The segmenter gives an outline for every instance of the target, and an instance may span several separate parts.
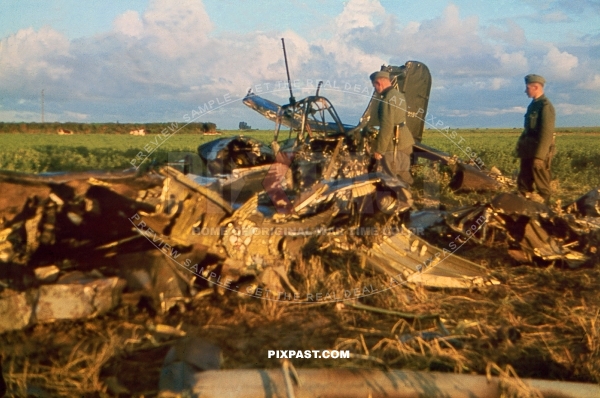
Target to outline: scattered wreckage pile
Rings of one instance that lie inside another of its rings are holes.
[[[158,312],[164,312],[214,288],[232,290],[227,293],[286,302],[311,302],[348,297],[318,298],[295,283],[289,272],[308,245],[336,252],[354,251],[363,257],[366,268],[389,275],[394,285],[409,282],[431,286],[460,288],[496,284],[485,268],[454,254],[464,245],[506,246],[512,256],[521,261],[562,261],[575,267],[593,255],[598,240],[599,192],[595,190],[564,208],[562,215],[512,194],[500,194],[490,202],[452,211],[388,212],[378,208],[377,186],[387,177],[355,179],[353,184],[331,184],[314,191],[309,201],[301,194],[298,200],[290,195],[291,209],[302,203],[298,212],[289,211],[289,205],[275,206],[266,192],[233,206],[218,193],[213,182],[204,187],[171,167],[137,177],[126,173],[89,173],[43,176],[0,173],[3,196],[0,204],[3,216],[1,249],[3,290],[0,294],[0,329],[5,332],[56,320],[89,318],[110,311],[121,303],[122,292],[135,296]],[[261,372],[198,372],[186,362],[197,363],[198,358],[185,359],[205,346],[193,343],[194,350],[183,350],[185,358],[166,360],[160,379],[160,390],[182,391],[188,389],[210,390],[212,377],[246,377],[251,385]],[[359,376],[339,369],[333,374],[351,383],[360,383],[356,377],[378,380],[429,377],[432,384],[442,388],[444,375],[372,371]],[[276,370],[265,373],[278,389],[289,389]],[[301,369],[299,375],[304,381],[326,376]],[[180,329],[156,324],[157,331],[186,335]],[[309,383],[302,391],[325,391],[322,385]],[[473,384],[474,392],[485,378],[458,381]],[[410,232],[430,231],[427,240]],[[352,206],[364,204],[361,212],[351,212]],[[550,388],[531,380],[530,385],[540,388]],[[440,238],[434,245],[430,237],[432,232]],[[206,350],[201,350],[200,359],[208,356]],[[359,386],[362,391],[371,387]]]
[[[4,290],[0,293],[0,328],[2,332],[60,319],[72,319],[92,317],[110,310],[119,303],[119,296],[124,289],[142,291],[155,310],[165,311],[212,285],[259,297],[263,291],[277,292],[277,299],[308,300],[311,296],[301,295],[287,277],[292,261],[302,254],[303,247],[312,239],[325,240],[345,251],[357,243],[347,241],[345,231],[360,230],[360,217],[375,219],[378,214],[384,222],[397,217],[394,212],[366,211],[366,195],[371,195],[370,210],[376,205],[376,187],[388,177],[377,175],[349,184],[324,184],[307,198],[294,202],[293,213],[277,212],[288,207],[263,206],[255,195],[235,209],[209,186],[201,186],[175,169],[167,169],[137,177],[131,174],[89,173],[36,176],[5,172],[0,176],[3,193],[1,207],[3,221],[0,236],[1,279]],[[402,237],[408,259],[415,252],[410,234],[397,234]],[[418,255],[398,278],[417,274]],[[464,262],[478,278],[485,277],[484,270],[474,264]],[[457,275],[461,283],[468,284],[473,278]],[[404,193],[401,185],[389,185]],[[423,243],[419,243],[419,255],[423,255]],[[367,237],[356,234],[364,242]],[[351,207],[361,205],[360,211]]]
[[[504,191],[489,201],[458,209],[415,211],[409,185],[381,172],[369,161],[369,125],[374,108],[372,99],[358,126],[344,125],[327,99],[317,95],[281,106],[249,93],[243,102],[276,123],[274,142],[270,145],[242,136],[220,138],[203,145],[183,162],[141,175],[132,172],[55,173],[40,176],[0,171],[0,333],[63,319],[85,319],[107,313],[119,305],[125,292],[160,314],[215,289],[249,297],[286,302],[336,301],[350,298],[343,293],[319,296],[294,281],[293,268],[303,257],[315,253],[354,253],[367,273],[386,274],[391,287],[409,283],[446,288],[472,288],[500,284],[485,267],[460,256],[464,249],[480,246],[504,249],[516,262],[549,264],[556,261],[574,268],[597,261],[600,238],[600,190],[594,190],[562,208],[552,209],[510,193],[510,182],[494,169],[487,171],[420,143],[430,85],[425,65],[410,61],[394,83],[404,87],[410,111],[408,123],[415,138],[414,155],[450,166],[454,174],[450,184],[455,191]],[[282,125],[291,128],[288,140],[278,141]],[[426,91],[419,96],[409,90],[413,86]]]

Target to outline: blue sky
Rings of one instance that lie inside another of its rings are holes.
[[[45,90],[45,121],[108,122],[152,122],[183,121],[183,116],[211,102],[229,102],[199,119],[214,122],[222,129],[236,128],[242,119],[255,127],[272,128],[271,124],[244,106],[239,101],[250,87],[262,87],[264,97],[283,104],[289,95],[286,90],[264,90],[285,78],[280,38],[285,36],[292,75],[298,82],[296,98],[313,93],[309,82],[323,80],[333,83],[321,92],[333,102],[345,123],[356,123],[367,102],[368,74],[384,64],[402,64],[410,59],[427,63],[433,76],[429,113],[451,127],[519,127],[529,101],[523,93],[523,76],[529,73],[543,74],[548,80],[546,91],[556,108],[558,126],[600,126],[600,0],[551,1],[518,0],[482,1],[456,1],[328,0],[300,1],[199,0],[56,1],[0,0],[0,121],[40,121],[40,91]],[[359,93],[343,87],[360,87]]]

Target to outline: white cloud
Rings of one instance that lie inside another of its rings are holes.
[[[41,121],[41,116],[40,112],[25,111],[9,110],[0,110],[0,120],[6,120],[19,122],[21,121],[28,122],[33,121],[37,121],[35,122]],[[53,116],[57,115],[50,115],[46,112],[46,116],[51,116],[51,120],[57,120]],[[46,120],[50,120],[48,117]]]
[[[385,14],[385,10],[378,0],[349,0],[345,5],[341,14],[337,17],[335,22],[338,32],[343,32],[358,28],[373,28],[375,25],[375,20],[384,16]]]
[[[359,83],[367,80],[369,74],[378,69],[384,63],[388,63],[387,59],[382,58],[377,51],[357,45],[363,38],[370,38],[375,30],[379,27],[386,27],[389,23],[389,18],[385,19],[385,10],[377,0],[351,0],[346,3],[342,12],[336,18],[331,37],[327,39],[318,39],[313,42],[303,64],[305,73],[314,76],[327,76],[333,78],[354,79]],[[383,23],[377,24],[377,22],[383,19]]]
[[[65,111],[64,114],[67,118],[69,120],[76,120],[80,121],[87,120],[89,117],[89,115],[87,114],[75,112],[67,111]]]
[[[490,85],[490,89],[495,90],[499,90],[499,89],[507,86],[510,84],[510,80],[505,78],[492,78],[491,81]]]
[[[346,78],[353,77],[364,76],[364,79],[368,79],[368,75],[379,68],[384,63],[390,62],[376,54],[370,54],[338,37],[336,40],[321,41],[317,42],[324,52],[328,57],[330,61],[329,69],[331,74]],[[314,73],[319,73],[316,69]]]
[[[550,12],[540,15],[539,20],[542,22],[546,23],[550,23],[567,22],[571,21],[571,18],[561,11],[553,11],[555,12]]]
[[[526,108],[519,106],[513,106],[515,107],[501,108],[492,108],[472,109],[468,110],[464,109],[445,109],[442,113],[446,116],[459,117],[463,118],[468,117],[474,117],[478,116],[493,117],[513,114],[517,114],[521,115],[526,113]]]
[[[523,46],[526,42],[525,32],[523,28],[512,20],[508,20],[502,27],[492,26],[487,29],[487,35],[491,38],[495,40],[499,40],[513,46]]]
[[[577,87],[580,88],[588,90],[600,90],[600,74],[595,74],[594,76],[589,79],[591,80],[586,80],[580,83],[579,83]]]
[[[524,51],[520,51],[512,53],[507,53],[500,49],[493,55],[500,61],[500,65],[503,69],[503,72],[510,75],[519,75],[527,71],[529,67],[527,58]]]
[[[122,14],[116,18],[113,24],[116,31],[132,37],[141,37],[143,30],[143,24],[141,19],[139,13],[135,11],[129,10]]]
[[[71,68],[64,63],[64,58],[69,58],[70,43],[68,39],[58,32],[48,27],[43,27],[37,32],[30,28],[20,30],[15,34],[0,40],[0,88],[9,89],[19,88],[23,91],[28,91],[30,81],[54,81],[67,78],[70,74]]]
[[[421,23],[416,21],[409,21],[405,27],[404,29],[404,33],[408,35],[413,35],[418,33],[421,26]]]
[[[153,0],[149,9],[143,15],[144,30],[143,37],[148,39],[148,47],[162,54],[172,58],[185,57],[197,50],[202,50],[209,40],[208,35],[213,29],[213,25],[201,1],[195,0],[182,0],[175,2],[167,0]]]
[[[544,56],[543,63],[544,66],[548,71],[549,76],[557,80],[562,80],[569,77],[573,69],[577,67],[579,63],[577,56],[571,54],[566,51],[561,52],[558,48],[553,45],[551,45],[548,53]]]
[[[472,112],[476,115],[491,116],[496,116],[508,114],[526,114],[526,107],[515,106],[514,107],[504,108],[495,108],[479,110]]]
[[[558,115],[587,115],[591,114],[600,115],[600,108],[593,106],[583,105],[579,104],[563,103],[554,104]]]
[[[433,84],[439,84],[439,79],[449,75],[454,76],[465,76],[490,75],[497,68],[499,61],[495,59],[493,47],[483,41],[480,32],[478,18],[474,16],[461,18],[459,8],[452,3],[446,7],[441,15],[430,20],[414,21],[401,21],[399,17],[387,14],[380,23],[371,28],[367,27],[356,29],[339,36],[337,40],[324,44],[334,54],[338,54],[336,47],[343,45],[345,53],[349,54],[348,63],[356,62],[363,72],[378,69],[382,62],[388,64],[402,64],[408,60],[418,60],[427,64],[436,74]],[[366,64],[371,65],[369,70]],[[446,81],[441,84],[446,86]]]
[[[464,55],[483,50],[483,44],[481,39],[478,35],[478,18],[474,16],[463,19],[460,18],[458,6],[451,4],[445,8],[442,16],[428,21],[422,21],[416,30],[414,25],[409,24],[400,34],[398,40],[394,43],[407,52],[422,55],[431,58],[465,57]]]
[[[115,20],[115,35],[108,35],[104,44],[108,49],[98,49],[97,53],[111,51],[123,71],[119,76],[137,86],[145,87],[149,90],[160,90],[164,99],[198,100],[199,94],[210,99],[225,92],[242,94],[253,84],[286,78],[281,49],[280,37],[285,37],[291,71],[299,73],[304,64],[310,57],[310,44],[294,31],[264,33],[258,32],[241,35],[236,34],[217,36],[211,36],[214,25],[200,1],[194,0],[175,2],[164,0],[154,0],[147,11],[140,16],[129,10]],[[135,41],[121,35],[135,36]],[[115,74],[114,70],[105,72]],[[145,94],[142,89],[139,95]]]

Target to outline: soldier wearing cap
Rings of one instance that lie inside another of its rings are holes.
[[[529,105],[525,117],[524,130],[519,138],[516,148],[517,155],[520,159],[520,169],[517,181],[518,191],[527,198],[548,203],[550,195],[550,186],[551,178],[550,165],[554,150],[555,111],[553,105],[544,94],[544,88],[545,80],[542,76],[531,74],[525,77],[526,88],[525,92],[532,101]]]
[[[373,159],[380,162],[384,171],[388,174],[400,178],[411,185],[413,181],[410,171],[410,156],[413,150],[414,139],[406,124],[406,110],[407,106],[405,96],[392,86],[389,73],[385,71],[379,71],[370,75],[370,79],[378,95],[376,108],[371,120],[373,125],[379,125],[379,131],[372,145]],[[394,142],[396,128],[400,128],[398,140]]]

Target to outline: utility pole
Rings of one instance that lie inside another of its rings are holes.
[[[41,122],[44,123],[44,89],[42,89],[41,92]]]

